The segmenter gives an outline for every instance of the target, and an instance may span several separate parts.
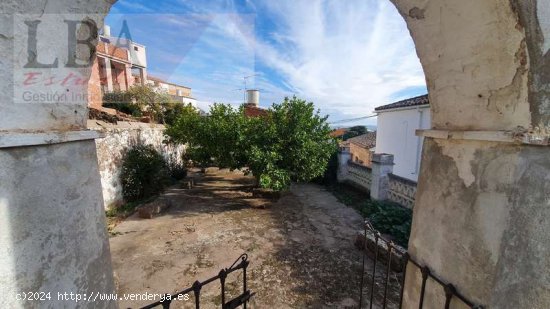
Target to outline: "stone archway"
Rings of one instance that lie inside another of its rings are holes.
[[[546,1],[454,1],[392,0],[406,21],[425,72],[432,109],[433,129],[421,133],[425,138],[423,155],[410,244],[410,254],[473,301],[491,308],[546,308],[550,306],[550,277],[546,271],[550,261],[550,227],[549,216],[550,188],[549,184],[550,160],[548,144],[550,115],[550,40],[550,3]],[[420,270],[411,268],[405,287],[405,308],[417,308],[421,280]],[[444,307],[444,292],[428,284],[425,302],[430,307]]]
[[[550,160],[548,149],[550,113],[550,3],[546,0],[431,0],[392,0],[406,21],[425,71],[432,104],[433,129],[421,133],[426,136],[410,246],[412,255],[427,265],[444,280],[451,282],[468,298],[492,308],[550,308],[549,240]],[[95,20],[100,27],[112,4],[107,0],[84,1],[59,0],[25,1],[2,1],[0,9],[5,14],[0,21],[0,54],[2,58],[0,94],[1,123],[0,158],[0,210],[2,214],[0,244],[7,249],[0,253],[1,269],[8,280],[0,280],[0,290],[3,295],[11,295],[20,290],[92,289],[96,292],[110,292],[113,288],[106,233],[101,230],[104,225],[96,157],[83,149],[90,149],[96,134],[85,129],[86,103],[20,104],[14,103],[14,69],[28,59],[13,44],[25,28],[13,27],[16,14],[33,14],[40,18],[44,13],[81,14]],[[411,268],[405,288],[405,308],[415,308],[418,302],[419,272]],[[40,246],[53,231],[62,238],[53,252],[42,252]],[[440,307],[444,295],[430,287],[425,302],[428,307]],[[67,53],[53,30],[48,43],[52,53]],[[59,183],[26,177],[29,171],[66,180]],[[23,304],[8,298],[6,307],[19,307]],[[85,221],[75,219],[78,212],[86,213]],[[73,193],[74,183],[81,183],[80,189]],[[38,192],[32,196],[16,192]],[[67,219],[76,224],[66,227]],[[83,168],[77,176],[73,171]]]

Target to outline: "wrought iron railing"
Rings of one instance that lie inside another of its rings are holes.
[[[375,298],[374,300],[376,281],[376,273],[378,264],[382,263],[379,252],[379,243],[384,242],[386,249],[386,269],[383,296],[381,305],[383,309],[387,308],[388,304],[388,289],[390,278],[390,274],[392,271],[392,258],[397,248],[392,241],[388,240],[381,236],[380,232],[374,229],[371,223],[367,219],[364,229],[364,241],[362,257],[363,258],[359,302],[359,308],[363,308],[363,292],[365,276],[365,262],[368,239],[368,231],[374,236],[374,256],[373,265],[370,288],[369,303],[369,308],[372,309],[375,304]],[[419,268],[422,275],[422,281],[419,299],[419,309],[423,309],[426,290],[426,284],[429,278],[442,286],[445,294],[445,303],[444,308],[449,309],[453,298],[457,298],[472,309],[482,309],[483,306],[475,304],[462,295],[452,284],[445,282],[433,274],[428,266],[422,265],[416,261],[406,252],[403,255],[402,281],[400,289],[399,302],[399,309],[404,307],[403,298],[407,269],[409,264]]]
[[[164,309],[168,309],[174,300],[176,300],[192,292],[194,294],[195,306],[196,309],[200,309],[200,295],[202,287],[219,279],[221,290],[221,309],[233,309],[242,305],[244,309],[247,309],[247,303],[254,294],[247,287],[247,268],[249,263],[247,254],[243,254],[228,268],[222,269],[217,275],[202,282],[198,281],[195,281],[192,286],[174,294],[166,294],[163,300],[153,303],[141,308],[142,309],[147,309],[161,306]],[[243,269],[243,292],[238,296],[226,302],[226,290],[225,285],[227,276],[240,269]]]

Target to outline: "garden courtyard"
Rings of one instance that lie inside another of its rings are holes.
[[[361,271],[361,251],[355,248],[353,242],[355,236],[362,228],[362,217],[353,209],[342,204],[330,193],[321,186],[310,184],[293,185],[290,191],[277,200],[252,197],[253,179],[240,173],[221,170],[203,174],[195,174],[196,184],[192,189],[169,188],[165,194],[172,200],[172,206],[165,212],[152,219],[140,219],[136,214],[124,220],[113,229],[110,241],[113,265],[119,293],[173,293],[188,287],[196,280],[204,280],[217,274],[221,268],[229,267],[242,253],[247,253],[250,261],[248,272],[248,287],[255,293],[250,308],[356,308]],[[217,281],[204,287],[201,293],[201,308],[220,307],[220,286]],[[238,271],[228,276],[228,299],[239,294],[242,288],[242,272]],[[135,308],[151,303],[147,301],[128,301],[120,300],[119,308]],[[173,304],[174,308],[195,308],[192,295],[188,301],[180,301]]]

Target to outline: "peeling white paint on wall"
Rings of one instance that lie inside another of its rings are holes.
[[[509,215],[509,211],[507,205],[508,197],[503,193],[486,192],[479,195],[476,201],[476,214],[477,224],[480,228],[481,232],[480,234],[486,247],[491,259],[491,262],[496,265],[500,251],[502,236],[507,225],[506,225]]]
[[[453,159],[457,168],[459,176],[464,183],[467,188],[474,183],[476,179],[472,171],[472,167],[471,165],[475,158],[475,151],[478,150],[474,147],[456,147],[453,143],[448,141],[444,141],[436,139],[436,143],[441,147],[443,154]]]

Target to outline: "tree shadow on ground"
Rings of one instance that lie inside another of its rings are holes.
[[[196,185],[191,189],[170,188],[166,193],[174,202],[171,208],[161,216],[174,220],[202,221],[213,216],[223,223],[214,233],[224,233],[223,243],[232,243],[235,248],[232,252],[246,252],[250,258],[250,265],[248,286],[255,292],[255,308],[357,308],[361,275],[362,252],[354,247],[354,233],[361,229],[362,218],[350,208],[345,207],[326,191],[314,185],[304,185],[312,191],[303,196],[295,193],[286,193],[278,200],[253,197],[251,191],[255,179],[239,174],[230,173],[221,175],[207,175],[190,174],[196,179]],[[197,250],[215,254],[216,246],[207,249],[199,244]],[[185,273],[189,280],[203,280],[200,274]],[[377,286],[383,283],[383,276],[377,272]],[[365,280],[364,292],[370,290],[369,280]],[[372,269],[372,262],[367,259],[367,269]],[[243,283],[239,276],[235,284],[236,287]],[[382,297],[377,290],[377,298]],[[215,216],[222,213],[223,217]]]

